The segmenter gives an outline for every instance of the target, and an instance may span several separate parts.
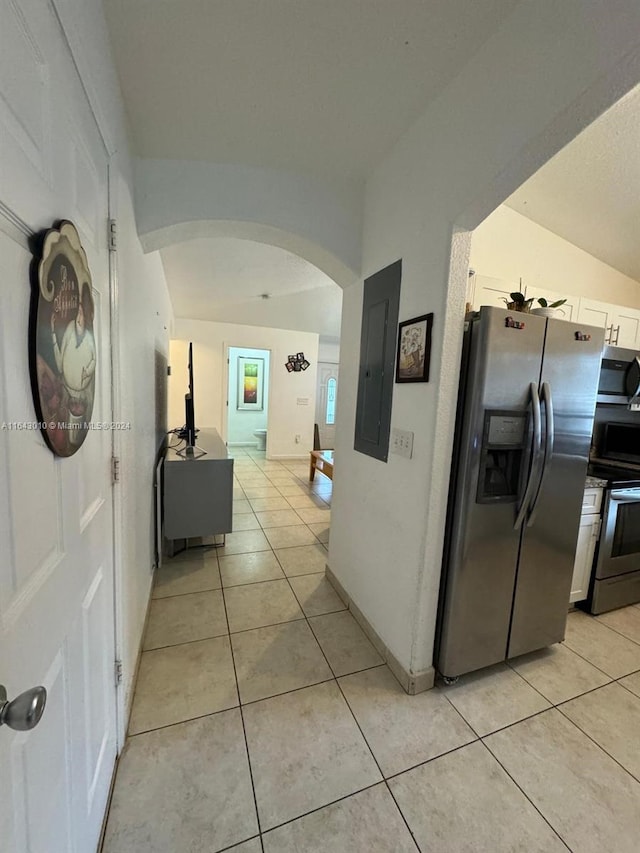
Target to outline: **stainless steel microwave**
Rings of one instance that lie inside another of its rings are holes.
[[[598,403],[632,405],[640,405],[640,353],[630,350],[617,347],[605,346],[603,350],[597,400]]]

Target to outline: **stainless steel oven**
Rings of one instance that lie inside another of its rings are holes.
[[[640,601],[640,481],[612,484],[606,492],[601,536],[590,597],[590,610],[594,613],[600,613],[632,603]]]

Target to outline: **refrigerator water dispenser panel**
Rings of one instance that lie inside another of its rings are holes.
[[[477,494],[477,503],[500,503],[517,502],[520,491],[521,473],[528,436],[528,414],[524,412],[511,412],[489,410],[485,411]]]

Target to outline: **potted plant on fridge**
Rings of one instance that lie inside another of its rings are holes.
[[[520,292],[511,292],[509,298],[510,299],[503,298],[508,310],[520,312],[529,313],[534,299],[533,297],[527,298]]]
[[[557,316],[557,310],[567,302],[566,298],[549,303],[544,297],[536,299],[540,307],[533,308],[530,313],[552,318]]]

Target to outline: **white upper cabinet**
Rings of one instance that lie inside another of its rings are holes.
[[[626,348],[635,349],[640,348],[640,310],[613,305],[583,298],[580,302],[578,320],[587,324],[605,328],[605,343]]]
[[[520,290],[521,287],[519,283],[499,279],[477,274],[472,277],[472,291],[469,295],[474,310],[479,310],[481,306],[486,305],[497,307],[506,308],[506,304],[505,300],[510,301],[510,293]]]

